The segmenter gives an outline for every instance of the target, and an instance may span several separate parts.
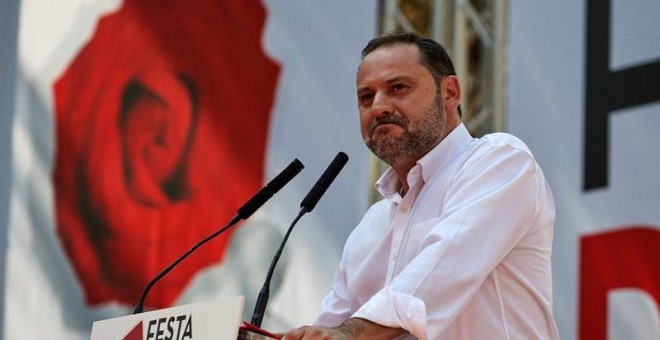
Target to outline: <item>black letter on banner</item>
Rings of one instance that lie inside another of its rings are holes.
[[[610,59],[611,1],[587,0],[586,61],[585,101],[586,105],[584,131],[583,187],[585,191],[608,186],[609,128],[609,116],[612,111],[660,100],[660,61],[635,66],[614,72],[609,69]]]
[[[189,316],[188,314],[187,324],[186,324],[184,332],[181,338],[182,339],[193,339],[192,322],[192,314],[190,314]]]
[[[157,320],[154,319],[149,321],[147,329],[147,340],[150,340],[151,338],[155,338],[155,334],[152,330],[156,324]]]

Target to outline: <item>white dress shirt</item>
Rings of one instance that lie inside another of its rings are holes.
[[[364,318],[384,326],[402,328],[411,333],[405,338],[439,339],[558,339],[558,334],[552,312],[551,248],[555,211],[551,191],[539,167],[526,145],[514,136],[502,133],[491,134],[479,139],[472,138],[462,123],[450,133],[442,142],[417,162],[408,175],[409,190],[403,198],[398,194],[399,180],[392,168],[386,171],[376,184],[377,189],[385,198],[372,206],[347,240],[332,290],[325,299],[316,325],[337,326],[350,317]]]

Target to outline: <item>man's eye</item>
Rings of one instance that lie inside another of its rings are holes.
[[[373,97],[373,94],[363,94],[359,96],[360,102],[366,102],[370,101]]]
[[[392,87],[393,90],[395,91],[399,91],[404,89],[405,87],[405,85],[403,84],[394,84]]]

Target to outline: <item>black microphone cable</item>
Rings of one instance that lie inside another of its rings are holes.
[[[275,267],[282,253],[284,247],[294,227],[301,217],[307,213],[312,211],[320,199],[348,161],[348,156],[343,152],[339,152],[327,168],[307,195],[302,201],[300,205],[301,208],[298,214],[289,227],[271,263],[264,283],[259,293],[250,324],[260,328],[264,316],[269,297],[271,279],[273,275]]]

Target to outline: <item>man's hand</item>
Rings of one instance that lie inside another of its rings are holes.
[[[309,326],[304,326],[293,330],[286,334],[281,340],[318,339],[351,339],[340,332],[333,328],[316,326],[317,327]]]
[[[291,340],[326,339],[338,340],[359,339],[393,339],[407,331],[399,328],[393,328],[387,327],[377,324],[365,319],[354,318],[350,318],[341,325],[335,328],[316,326],[305,326],[291,331],[284,336],[281,340]]]

